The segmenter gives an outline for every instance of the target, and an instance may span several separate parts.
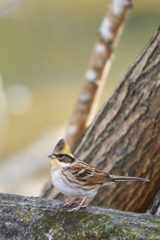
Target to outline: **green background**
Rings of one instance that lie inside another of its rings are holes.
[[[1,136],[5,143],[1,152],[1,161],[5,158],[14,155],[30,143],[36,141],[41,134],[48,131],[49,128],[59,127],[67,125],[74,107],[83,79],[94,44],[96,33],[105,14],[110,1],[100,0],[101,1],[93,0],[77,1],[69,0],[65,1],[59,0],[46,1],[38,0],[25,0],[24,2],[2,19],[0,21],[0,70],[3,80],[4,90],[11,85],[16,84],[21,84],[27,87],[31,91],[33,99],[32,105],[26,113],[19,115],[10,113],[8,126]],[[144,0],[140,1],[136,1],[125,24],[123,33],[120,39],[111,70],[100,101],[99,109],[108,98],[126,73],[128,68],[144,48],[156,31],[160,22],[160,3],[156,0]]]

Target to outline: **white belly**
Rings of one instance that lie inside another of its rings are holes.
[[[89,196],[87,197],[92,197],[96,195],[97,194],[97,190],[95,189],[88,189],[87,192],[83,189],[83,185],[82,184],[82,188],[77,188],[76,186],[78,182],[78,180],[75,180],[73,176],[74,182],[72,185],[65,176],[61,174],[62,169],[53,170],[51,167],[51,180],[53,185],[62,193],[67,196],[72,197],[83,198],[87,195]]]

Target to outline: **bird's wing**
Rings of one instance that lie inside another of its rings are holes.
[[[67,172],[68,171],[74,176],[76,180],[82,181],[88,183],[97,184],[101,184],[107,181],[113,181],[111,177],[106,173],[95,168],[90,166],[87,164],[83,162],[80,162],[75,165],[67,168]]]

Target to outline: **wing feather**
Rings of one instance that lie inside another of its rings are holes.
[[[102,184],[107,181],[111,181],[112,180],[108,174],[95,168],[90,166],[87,164],[83,162],[79,161],[78,163],[72,166],[67,168],[68,171],[74,176],[76,180],[81,181],[88,183],[95,184]]]

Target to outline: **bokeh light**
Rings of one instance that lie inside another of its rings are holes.
[[[12,113],[17,114],[22,114],[27,112],[31,106],[33,98],[31,93],[29,89],[26,87],[22,85],[20,85],[16,84],[18,85],[13,85],[9,86],[6,90],[6,96],[8,104],[9,111]]]

